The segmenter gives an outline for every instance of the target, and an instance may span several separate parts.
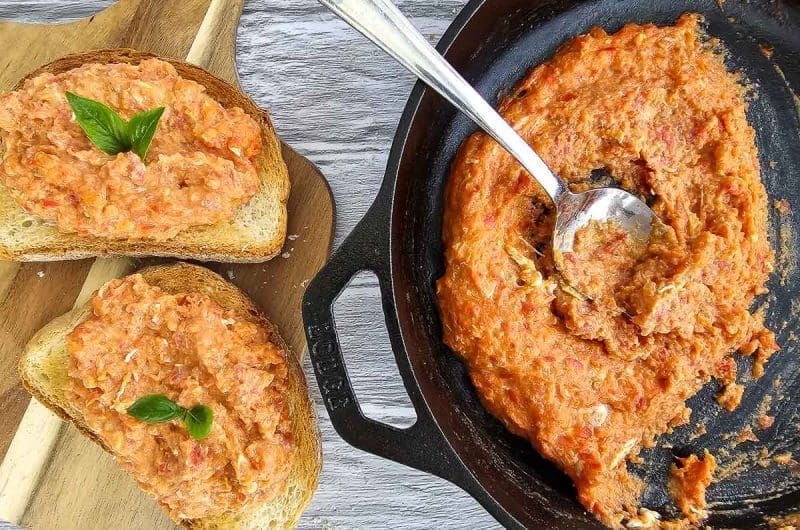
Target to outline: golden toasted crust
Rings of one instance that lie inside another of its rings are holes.
[[[226,107],[240,107],[261,126],[262,148],[259,172],[261,184],[259,191],[250,201],[239,209],[233,221],[207,227],[193,227],[166,241],[143,240],[139,241],[115,240],[61,233],[37,216],[25,212],[14,200],[6,188],[0,182],[0,259],[23,261],[47,261],[111,255],[142,256],[160,256],[207,261],[252,262],[265,261],[279,253],[285,239],[287,216],[286,206],[290,186],[287,168],[281,156],[281,145],[267,112],[259,108],[252,100],[230,84],[196,66],[177,60],[129,49],[107,49],[66,56],[41,67],[30,73],[16,85],[15,89],[21,87],[26,80],[46,72],[59,74],[90,63],[118,63],[137,64],[146,59],[158,58],[172,64],[183,78],[192,80],[206,87],[208,95]]]
[[[228,529],[247,530],[265,528],[293,528],[316,489],[322,462],[320,433],[303,372],[296,356],[290,351],[272,323],[260,313],[254,304],[243,292],[208,269],[184,263],[171,265],[149,267],[139,271],[150,285],[156,286],[169,293],[199,292],[207,295],[221,306],[250,314],[267,330],[271,340],[284,351],[288,369],[287,397],[297,451],[286,489],[282,495],[268,503],[248,506],[235,515],[181,521],[182,525],[195,529]],[[64,392],[68,383],[66,337],[77,325],[90,315],[89,303],[55,319],[39,331],[26,346],[18,365],[23,386],[40,402],[62,418],[74,424],[79,430],[108,451],[107,447],[85,423],[79,410],[70,404]]]

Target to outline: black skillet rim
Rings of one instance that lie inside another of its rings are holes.
[[[410,132],[426,92],[424,86],[419,83],[413,89],[400,120],[379,194],[366,216],[332,258],[332,262],[310,285],[304,303],[304,314],[312,361],[334,426],[343,438],[355,446],[441,476],[456,483],[472,495],[503,524],[510,527],[523,527],[483,486],[462,462],[460,454],[445,436],[426,399],[422,394],[417,374],[400,333],[401,325],[397,316],[398,298],[404,293],[396,291],[393,250],[394,244],[395,189],[398,181],[401,161],[406,150]],[[352,390],[336,340],[333,319],[325,314],[330,311],[330,303],[344,286],[352,273],[359,270],[371,270],[378,275],[383,293],[383,305],[390,337],[404,382],[420,417],[418,424],[403,433],[399,430],[389,432],[390,437],[407,439],[396,447],[390,447],[385,436],[382,441],[369,440],[370,436],[386,435],[375,430],[376,422],[363,418]],[[440,41],[438,48],[443,54],[448,51],[474,16],[490,0],[472,0],[458,15]],[[599,527],[596,521],[579,517],[571,522],[560,521],[558,525]],[[332,404],[331,399],[343,397],[353,401],[349,404]],[[546,511],[540,515],[552,524],[552,512]],[[431,437],[442,438],[431,442]]]

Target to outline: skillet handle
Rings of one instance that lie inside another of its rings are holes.
[[[460,464],[432,418],[413,381],[408,363],[401,360],[405,353],[399,343],[399,334],[390,321],[394,313],[388,259],[388,217],[381,212],[380,198],[308,286],[304,297],[303,314],[310,355],[318,384],[333,426],[344,440],[360,449],[458,483]],[[332,305],[354,275],[361,271],[373,271],[379,279],[383,308],[396,359],[407,391],[416,410],[417,422],[404,430],[364,417],[350,381],[342,353],[332,312]]]

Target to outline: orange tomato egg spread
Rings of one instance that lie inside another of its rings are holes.
[[[286,399],[287,367],[282,348],[273,342],[268,331],[251,315],[224,309],[203,293],[169,294],[149,284],[139,274],[107,283],[92,299],[90,317],[72,331],[67,340],[70,381],[66,397],[78,407],[87,425],[111,452],[122,467],[178,521],[234,512],[247,503],[271,500],[284,489],[296,450]],[[143,423],[126,412],[138,398],[160,393],[185,408],[203,404],[214,411],[210,435],[202,440],[192,439],[181,421],[156,424]]]
[[[54,223],[60,232],[117,239],[168,239],[189,228],[232,220],[238,207],[247,202],[260,188],[257,168],[261,145],[260,126],[240,108],[227,109],[206,94],[203,85],[181,78],[170,63],[150,58],[138,64],[88,64],[61,74],[44,73],[26,81],[20,89],[0,97],[0,140],[3,152],[2,181],[23,209]],[[77,122],[65,95],[67,91],[104,103],[125,119],[161,106],[165,108],[145,161],[131,151],[110,156],[93,146]]]
[[[551,243],[554,207],[531,176],[488,136],[478,132],[465,142],[456,158],[446,187],[444,223],[445,272],[437,285],[445,342],[463,358],[484,405],[514,433],[526,439],[574,480],[580,502],[609,526],[637,523],[642,482],[627,470],[627,460],[653,444],[657,436],[690,419],[686,403],[712,376],[735,389],[736,367],[732,353],[757,354],[756,373],[777,347],[761,316],[748,311],[755,296],[763,293],[775,259],[767,237],[767,195],[762,184],[754,131],[746,120],[745,86],[724,65],[717,41],[701,38],[698,16],[684,15],[671,27],[629,24],[613,36],[598,28],[563,45],[553,58],[534,69],[499,107],[503,117],[533,146],[549,166],[577,191],[588,189],[601,169],[613,182],[647,200],[663,223],[646,248],[636,248],[617,227],[595,223],[578,233],[574,253],[565,255],[562,269],[555,268]],[[696,522],[711,472],[695,473],[691,467],[675,488],[677,504]]]

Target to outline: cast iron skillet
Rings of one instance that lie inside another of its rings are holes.
[[[443,185],[458,147],[475,127],[431,91],[418,84],[413,91],[396,134],[382,188],[371,209],[308,288],[304,303],[304,317],[313,365],[330,417],[339,434],[354,446],[450,480],[470,493],[505,526],[515,528],[596,528],[601,525],[576,502],[571,481],[483,410],[461,362],[442,342],[434,285],[443,272],[441,232]],[[474,0],[462,11],[443,38],[438,49],[492,102],[512,88],[528,70],[550,56],[562,42],[597,25],[613,32],[629,21],[669,24],[685,11],[700,12],[706,16],[709,34],[721,39],[730,52],[729,67],[742,71],[755,90],[748,117],[758,133],[763,178],[771,200],[786,199],[795,211],[800,211],[800,120],[792,89],[800,91],[800,7],[797,2],[726,0],[721,7],[714,1],[584,1]],[[719,388],[714,381],[689,403],[693,410],[692,423],[660,438],[658,447],[641,452],[646,464],[630,467],[650,484],[642,504],[669,517],[676,514],[665,488],[667,470],[674,457],[708,449],[719,458],[723,479],[709,488],[712,527],[766,528],[766,519],[800,511],[800,477],[793,465],[759,466],[759,450],[765,448],[771,456],[792,452],[800,458],[800,375],[793,332],[800,321],[800,278],[795,266],[798,235],[790,215],[781,217],[771,208],[771,236],[780,264],[769,285],[772,294],[757,303],[765,306],[767,324],[777,332],[782,349],[768,364],[766,375],[757,383],[748,385],[742,405],[735,413],[723,413],[713,399]],[[399,369],[418,416],[415,426],[399,430],[364,417],[351,387],[337,338],[330,305],[355,273],[362,270],[372,270],[379,279],[386,322]],[[754,413],[766,404],[776,420],[772,428],[755,431],[760,440],[730,447],[739,430],[752,423]],[[737,355],[741,380],[748,378],[752,362]],[[693,438],[699,418],[706,424],[707,434]],[[769,60],[758,45],[775,48]]]

